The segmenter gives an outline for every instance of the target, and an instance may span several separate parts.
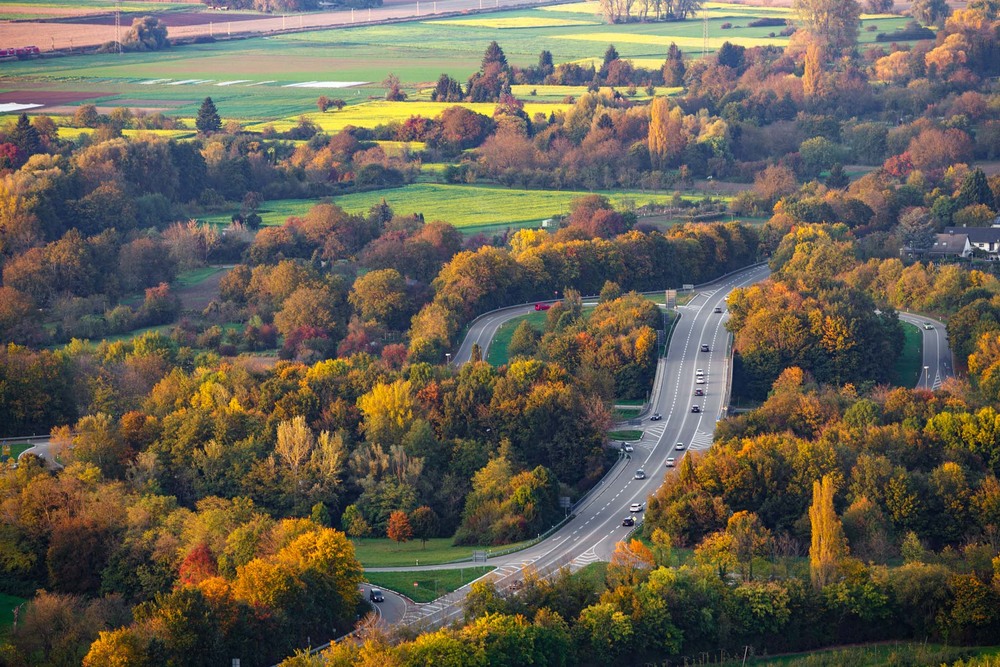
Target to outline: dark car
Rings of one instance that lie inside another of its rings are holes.
[[[540,303],[536,303],[534,307],[535,311],[545,311],[550,310],[551,306],[550,304]]]
[[[700,348],[702,352],[709,352],[710,348],[708,344],[701,344]]]
[[[694,391],[694,395],[700,397],[705,395],[704,390],[700,388],[696,388]]]
[[[631,527],[635,525],[635,520],[632,516],[628,516],[624,518],[622,522],[622,526],[629,527]]]
[[[700,406],[694,404],[691,408],[691,412],[694,413],[700,413],[701,411]]]
[[[723,312],[721,307],[718,306],[714,308],[714,313],[721,313]]]
[[[374,603],[379,603],[384,602],[384,596],[381,590],[376,588],[371,588],[369,595],[369,600]]]

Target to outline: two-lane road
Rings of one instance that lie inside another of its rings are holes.
[[[928,316],[898,312],[900,320],[917,326],[921,330],[923,343],[922,360],[922,371],[916,388],[938,389],[944,380],[954,375],[953,356],[950,348],[945,324]]]

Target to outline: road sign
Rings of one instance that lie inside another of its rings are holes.
[[[686,291],[692,291],[694,288],[694,284],[682,284],[682,289]]]
[[[568,509],[571,505],[571,500],[569,496],[559,496],[559,504],[561,508]]]
[[[665,291],[665,304],[666,308],[671,309],[676,307],[677,291],[676,289],[670,289]]]

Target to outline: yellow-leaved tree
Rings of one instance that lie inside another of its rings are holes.
[[[822,480],[814,481],[813,490],[813,500],[809,513],[811,527],[810,570],[812,583],[817,590],[821,589],[832,581],[841,562],[848,554],[848,548],[841,521],[834,510],[833,497],[835,490],[833,479],[828,475],[824,475]]]

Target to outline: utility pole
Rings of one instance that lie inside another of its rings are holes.
[[[708,26],[708,15],[706,11],[703,11],[703,58],[706,57],[709,45]]]
[[[120,15],[121,11],[121,0],[116,0],[115,19],[115,39],[117,51],[120,56],[123,53],[121,39],[121,19]]]

